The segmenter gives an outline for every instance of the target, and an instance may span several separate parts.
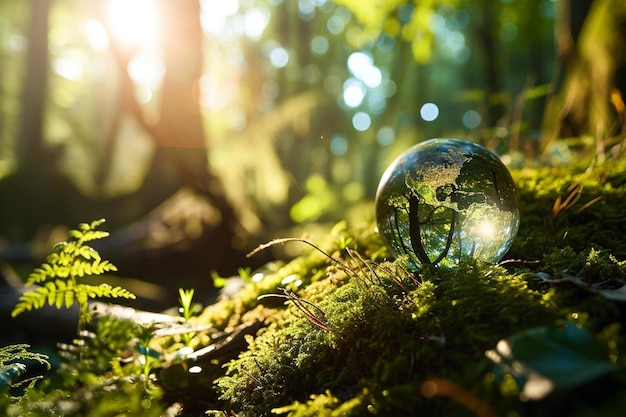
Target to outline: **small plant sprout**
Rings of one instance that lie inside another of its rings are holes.
[[[117,270],[115,266],[107,260],[103,260],[98,252],[85,243],[110,236],[108,232],[96,230],[105,220],[101,219],[88,223],[81,223],[76,230],[71,230],[68,234],[68,241],[59,243],[54,247],[52,252],[41,266],[33,271],[26,280],[26,285],[37,287],[23,293],[11,314],[14,317],[25,311],[42,308],[46,305],[54,306],[58,309],[71,307],[77,303],[79,314],[78,334],[83,330],[91,318],[89,313],[88,300],[101,297],[135,299],[136,295],[121,287],[113,287],[105,283],[97,285],[91,285],[78,282],[78,278],[98,275]]]
[[[157,327],[155,323],[151,322],[144,325],[139,325],[137,328],[137,345],[140,355],[139,361],[142,366],[142,373],[145,377],[149,376],[152,369],[158,365],[159,361],[162,357],[161,353],[156,350],[151,348],[150,345],[154,337],[154,333]]]
[[[181,288],[179,290],[179,298],[180,306],[179,310],[183,318],[185,323],[189,322],[193,315],[193,307],[192,303],[195,290],[193,289],[185,290]],[[193,333],[183,333],[182,338],[186,345],[189,345],[193,336]]]
[[[193,289],[185,290],[181,288],[179,290],[179,301],[181,306],[179,310],[185,322],[189,321],[193,314],[192,304],[192,300],[194,295],[195,290]]]

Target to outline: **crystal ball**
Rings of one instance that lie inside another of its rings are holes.
[[[438,138],[419,143],[401,154],[384,172],[377,190],[375,206],[378,231],[395,257],[406,255],[413,267],[427,266],[452,268],[457,265],[462,258],[469,257],[496,264],[505,254],[513,242],[519,227],[519,197],[513,180],[506,167],[497,156],[482,146],[466,140]]]

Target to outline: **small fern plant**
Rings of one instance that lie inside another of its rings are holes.
[[[105,220],[101,219],[88,223],[81,223],[76,230],[68,231],[68,242],[61,242],[55,245],[52,252],[41,266],[33,271],[26,280],[26,285],[37,287],[22,294],[12,313],[13,318],[25,311],[42,308],[46,305],[54,306],[58,309],[71,307],[77,303],[79,311],[79,333],[90,320],[88,304],[89,299],[100,298],[118,298],[135,299],[136,295],[121,287],[113,287],[105,283],[97,285],[91,285],[77,282],[77,278],[97,275],[118,270],[115,266],[107,260],[103,260],[98,252],[85,243],[110,236],[108,232],[96,230]]]

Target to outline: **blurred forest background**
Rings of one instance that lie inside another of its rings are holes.
[[[158,284],[130,289],[149,298],[176,297],[177,287],[196,288],[201,297],[212,291],[211,270],[227,276],[246,266],[256,267],[268,259],[261,257],[245,260],[244,253],[270,238],[315,230],[313,224],[331,224],[343,218],[373,220],[373,198],[380,175],[394,158],[411,145],[433,137],[459,137],[476,141],[497,152],[510,167],[573,164],[584,153],[600,159],[622,153],[626,54],[626,3],[622,0],[216,0],[2,0],[0,8],[0,260],[23,278],[48,253],[51,244],[64,239],[67,228],[102,217],[112,235],[97,248],[119,268],[120,276]]]

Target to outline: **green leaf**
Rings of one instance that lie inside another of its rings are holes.
[[[70,290],[65,291],[64,296],[64,303],[66,308],[70,308],[73,305],[74,301],[74,296],[75,294],[73,290],[69,289]],[[59,304],[58,306],[57,304],[57,308],[60,308]]]
[[[50,282],[47,282],[45,286],[45,287],[40,288],[43,289],[47,294],[47,302],[50,306],[55,304],[56,296],[56,287],[54,283]]]
[[[80,305],[85,305],[88,301],[89,296],[86,290],[82,290],[82,285],[79,285],[76,290],[76,300],[79,304]]]
[[[524,91],[524,98],[527,100],[531,100],[542,97],[546,96],[554,91],[554,87],[552,83],[544,84],[539,85],[529,88]]]
[[[486,352],[486,356],[494,362],[500,374],[512,374],[522,391],[520,395],[523,399],[538,400],[559,389],[567,389],[586,383],[616,370],[619,367],[608,359],[604,346],[590,333],[571,324],[561,327],[551,326],[528,329],[498,342],[496,349]]]

